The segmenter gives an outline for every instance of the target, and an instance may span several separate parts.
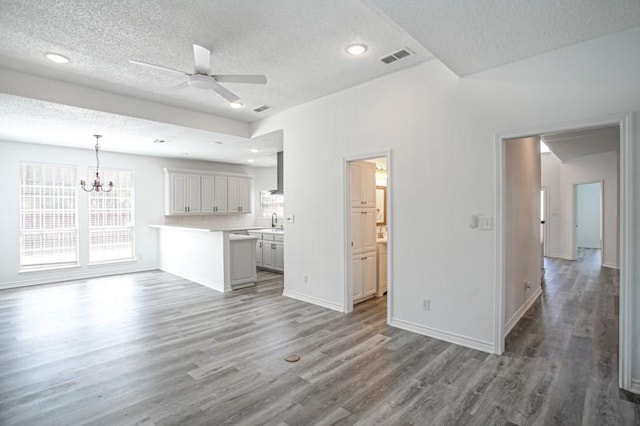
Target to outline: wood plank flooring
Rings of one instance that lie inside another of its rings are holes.
[[[544,294],[509,335],[504,356],[491,355],[386,326],[386,298],[363,302],[349,316],[281,296],[282,276],[261,271],[258,286],[223,294],[159,271],[56,284],[0,292],[0,424],[195,425],[313,425],[446,425],[534,424],[539,425],[640,425],[640,409],[633,397],[617,389],[617,309],[618,287],[616,271],[599,268],[598,250],[582,250],[578,262],[548,260]],[[303,357],[295,364],[282,359],[293,352]]]

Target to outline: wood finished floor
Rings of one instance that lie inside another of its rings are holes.
[[[514,424],[621,425],[640,424],[640,410],[633,398],[617,389],[617,272],[599,268],[598,251],[581,251],[578,262],[548,260],[544,294],[508,338],[504,356],[490,355],[390,327],[385,324],[385,297],[359,304],[352,314],[345,315],[281,296],[282,276],[263,272],[258,287],[222,294],[163,272],[150,272],[12,290],[0,291],[0,424],[211,425],[236,424],[309,425],[313,424],[472,425]],[[293,352],[303,357],[298,363],[287,363],[282,359]]]

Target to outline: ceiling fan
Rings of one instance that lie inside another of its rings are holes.
[[[128,62],[156,69],[182,74],[188,77],[186,81],[172,88],[177,89],[188,86],[200,89],[213,90],[231,103],[237,103],[241,98],[218,83],[237,83],[260,84],[266,84],[267,80],[264,75],[218,75],[210,74],[210,50],[200,45],[193,44],[194,58],[194,72],[190,73],[175,69],[159,65],[152,64],[136,60],[131,60]]]

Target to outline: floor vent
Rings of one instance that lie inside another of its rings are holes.
[[[398,60],[402,59],[411,55],[412,54],[409,50],[405,49],[402,49],[392,54],[387,56],[380,59],[383,63],[388,64],[390,64]]]
[[[262,112],[271,109],[271,107],[266,105],[263,105],[258,107],[252,110],[255,112]]]

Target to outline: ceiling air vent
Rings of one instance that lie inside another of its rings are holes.
[[[392,54],[387,56],[380,59],[383,63],[388,64],[390,64],[398,60],[402,59],[411,55],[412,53],[406,49],[402,49]]]
[[[271,109],[271,107],[266,105],[263,105],[258,107],[252,110],[255,112],[262,112]]]

